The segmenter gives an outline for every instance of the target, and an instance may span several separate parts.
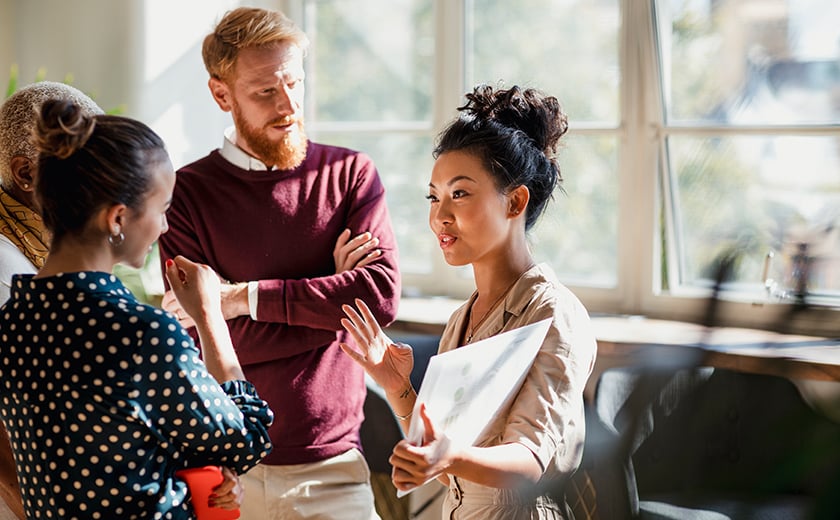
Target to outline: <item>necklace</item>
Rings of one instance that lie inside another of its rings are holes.
[[[470,307],[467,328],[467,333],[466,342],[467,344],[471,343],[475,331],[489,316],[495,308],[503,299],[521,277],[521,275],[519,276],[502,292],[478,321],[477,323],[473,324],[473,307],[477,298]]]

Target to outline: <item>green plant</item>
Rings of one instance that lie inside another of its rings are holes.
[[[17,64],[12,64],[10,68],[10,73],[5,95],[4,100],[15,93],[19,87],[19,68]],[[126,107],[123,103],[109,109],[105,109],[105,113],[111,115],[119,115],[125,113]],[[33,83],[35,83],[46,80],[46,68],[40,67],[36,73]],[[72,73],[67,73],[61,82],[69,85],[73,85],[74,77]],[[95,96],[88,94],[91,98],[95,100]]]

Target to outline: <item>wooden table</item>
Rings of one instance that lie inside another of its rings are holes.
[[[640,317],[593,317],[599,348],[599,356],[606,358],[640,357],[640,361],[647,363],[669,356],[679,359],[683,358],[709,366],[748,372],[786,376],[791,378],[830,381],[840,381],[840,341],[834,338],[785,334],[761,330],[741,328],[710,328],[695,324],[651,319]]]
[[[639,365],[682,366],[701,365],[746,372],[781,376],[796,380],[831,381],[840,382],[840,339],[815,336],[793,335],[754,329],[721,327],[709,328],[696,324],[653,319],[637,316],[603,316],[594,315],[592,319],[598,345],[598,359],[586,393],[591,396],[595,382],[602,371],[610,367]],[[410,333],[441,334],[444,325],[453,311],[463,302],[444,298],[410,298],[401,300],[398,318],[391,328]]]

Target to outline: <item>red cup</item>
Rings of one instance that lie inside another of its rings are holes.
[[[224,479],[219,466],[207,466],[203,467],[183,469],[176,472],[176,476],[186,482],[190,491],[191,501],[197,520],[237,520],[240,516],[240,509],[228,510],[209,506],[208,502],[214,488],[221,484]]]

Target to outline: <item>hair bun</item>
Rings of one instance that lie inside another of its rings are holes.
[[[568,120],[557,99],[552,96],[547,96],[535,89],[522,89],[517,85],[505,90],[497,90],[488,85],[481,85],[474,88],[474,92],[466,94],[467,102],[460,110],[469,113],[479,121],[494,121],[509,128],[521,130],[533,140],[536,146],[548,156],[554,155],[560,138],[568,131]]]
[[[41,153],[54,156],[60,159],[66,159],[83,147],[93,133],[95,126],[95,118],[87,116],[79,105],[69,100],[53,99],[44,102],[40,110],[40,114],[34,132],[36,146]]]

